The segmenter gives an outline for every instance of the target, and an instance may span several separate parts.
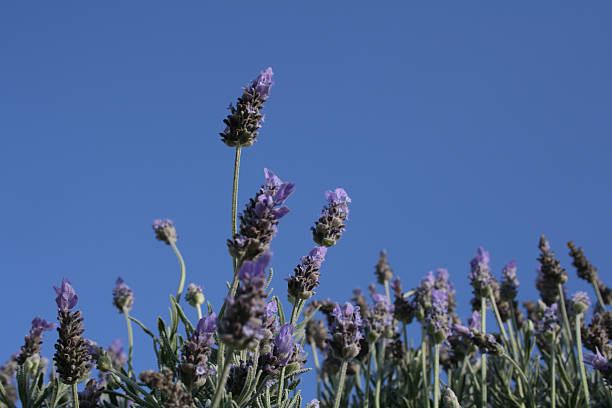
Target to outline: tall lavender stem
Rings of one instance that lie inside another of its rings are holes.
[[[73,403],[73,408],[79,408],[79,400],[77,386],[78,385],[75,381],[72,385]]]
[[[586,407],[590,407],[590,400],[587,380],[583,357],[581,336],[581,332],[580,321],[582,313],[576,313],[575,323],[575,327],[576,345],[578,354],[580,373],[582,385],[585,397]]]
[[[220,401],[225,389],[225,387],[231,366],[230,359],[229,357],[233,354],[233,347],[228,347],[227,351],[228,357],[225,362],[222,370],[221,375],[217,384],[217,389],[215,393],[213,401],[212,408],[218,408]]]
[[[232,237],[236,235],[237,231],[237,211],[238,189],[239,173],[241,153],[241,146],[236,146],[235,157],[234,170],[233,183],[232,206]],[[230,290],[230,294],[231,296],[235,295],[238,283],[238,269],[237,260],[236,256],[233,256],[233,266],[234,274]]]
[[[486,353],[482,353],[481,356],[481,408],[486,408],[487,404],[487,357]],[[486,335],[486,309],[487,311],[486,302],[486,297],[481,297],[481,331],[483,335]]]
[[[179,262],[181,271],[180,274],[179,286],[178,286],[176,298],[177,303],[179,302],[183,291],[185,282],[186,274],[186,269],[185,264],[183,258],[174,241],[170,241],[170,244],[176,255]]]
[[[426,338],[426,334],[425,325],[423,325],[422,328],[421,356],[422,380],[423,378],[424,387],[425,407],[429,408],[429,382],[427,374],[426,350],[427,345]]]
[[[572,356],[572,361],[576,364],[575,356],[573,350],[571,346],[572,336],[571,328],[568,317],[567,312],[565,298],[563,290],[562,284],[558,284],[558,289],[560,305],[563,321],[563,326],[564,332],[562,337],[568,354]]]
[[[438,408],[439,404],[440,394],[440,386],[439,381],[440,369],[439,360],[440,348],[440,344],[435,344],[434,349],[434,394],[433,407]],[[449,382],[450,385],[450,379]]]
[[[345,379],[346,377],[346,373],[348,362],[347,360],[343,360],[341,365],[339,377],[339,382],[336,395],[335,398],[333,408],[339,408],[342,397]]]
[[[375,344],[373,343],[369,346],[368,359],[366,371],[365,383],[366,389],[365,388],[364,408],[368,408],[369,404],[370,383],[371,363]]]
[[[556,354],[556,337],[553,333],[553,338],[551,348],[551,408],[556,408],[556,360],[555,362]]]
[[[127,307],[126,306],[123,310],[125,316],[128,333],[129,350],[128,353],[128,371],[129,369],[128,375],[133,375],[133,368],[132,364],[133,352],[133,334],[131,322],[129,315],[129,311]]]

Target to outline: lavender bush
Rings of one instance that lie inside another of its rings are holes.
[[[77,291],[66,278],[55,288],[58,324],[35,317],[21,349],[12,355],[0,369],[0,408],[116,407],[281,408],[302,407],[408,407],[412,408],[509,407],[612,407],[612,312],[606,309],[612,302],[612,290],[599,279],[597,270],[574,243],[567,243],[578,276],[592,285],[596,301],[592,303],[587,293],[581,292],[568,296],[564,286],[569,278],[544,235],[540,238],[537,286],[541,299],[524,302],[525,315],[518,302],[519,281],[516,261],[505,265],[498,283],[490,266],[490,253],[479,247],[461,279],[469,279],[473,287],[472,314],[464,323],[456,313],[456,292],[446,269],[428,272],[416,287],[406,291],[392,269],[385,250],[373,269],[376,281],[369,286],[370,301],[359,288],[349,303],[315,299],[326,255],[346,232],[351,199],[342,187],[325,192],[326,203],[311,229],[315,247],[308,248],[287,280],[287,296],[292,306],[290,313],[271,292],[272,240],[289,208],[285,205],[296,187],[265,168],[263,184],[238,217],[237,190],[242,148],[254,145],[263,123],[263,108],[274,82],[270,67],[249,84],[229,111],[220,140],[235,151],[232,209],[232,229],[226,244],[233,262],[228,293],[222,305],[205,304],[205,288],[191,283],[183,296],[187,270],[178,247],[178,235],[172,220],[154,220],[155,237],[172,248],[180,264],[178,289],[171,296],[169,322],[159,317],[154,331],[129,314],[135,301],[132,289],[119,277],[112,292],[113,304],[125,318],[129,342],[126,353],[118,341],[106,349],[84,336],[88,322],[80,315]],[[133,324],[151,337],[157,369],[136,373],[133,367]],[[40,354],[44,333],[57,328],[59,334],[52,362]],[[317,395],[305,397],[300,389],[301,375],[314,368],[317,378]],[[422,335],[416,348],[406,335],[409,324],[420,325]],[[188,306],[197,309],[198,322],[190,322],[183,309]]]

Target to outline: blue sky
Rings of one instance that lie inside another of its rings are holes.
[[[391,265],[407,287],[413,287],[430,268],[447,267],[457,288],[460,315],[468,316],[471,293],[467,277],[469,261],[480,244],[490,251],[496,277],[506,262],[517,259],[522,300],[533,298],[538,236],[545,232],[570,275],[569,292],[588,287],[577,279],[564,243],[574,239],[600,271],[601,277],[612,285],[610,248],[612,195],[612,51],[612,6],[606,1],[580,2],[553,1],[500,3],[482,2],[230,2],[85,2],[13,2],[0,5],[0,206],[4,219],[0,238],[4,320],[0,346],[5,358],[18,349],[34,315],[55,319],[53,287],[67,276],[75,286],[85,318],[86,335],[105,345],[117,337],[126,340],[124,320],[111,306],[111,290],[118,275],[135,290],[134,315],[152,327],[158,315],[167,316],[168,294],[176,290],[179,269],[171,249],[154,239],[150,223],[155,218],[173,218],[180,235],[179,246],[188,264],[188,281],[204,285],[207,298],[218,308],[224,296],[224,281],[231,279],[231,261],[224,243],[230,233],[233,151],[218,140],[227,106],[259,71],[272,65],[277,80],[265,109],[267,120],[256,144],[242,152],[239,210],[262,184],[264,166],[297,185],[273,243],[276,295],[286,296],[285,276],[313,246],[309,229],[323,206],[325,190],[343,186],[353,199],[348,227],[340,243],[329,250],[317,298],[346,300],[355,286],[368,287],[380,249],[387,248]],[[149,337],[136,329],[135,365],[140,370],[154,366]],[[44,349],[49,358],[55,333],[50,334]]]

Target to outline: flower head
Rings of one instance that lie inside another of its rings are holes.
[[[517,271],[516,262],[514,259],[504,266],[502,273],[502,277],[501,281],[500,290],[501,299],[507,301],[513,301],[517,294],[519,283],[517,276]]]
[[[163,220],[162,219],[154,220],[152,225],[156,235],[157,239],[170,245],[176,242],[178,238],[178,236],[172,220],[167,219]]]
[[[323,210],[315,224],[311,229],[313,233],[313,239],[319,245],[328,247],[336,244],[346,227],[345,223],[348,218],[349,211],[348,204],[352,201],[343,188],[337,188],[332,191],[326,191],[325,195],[328,202],[328,204]]]
[[[295,189],[295,183],[283,182],[270,170],[264,169],[266,179],[265,183],[255,197],[250,199],[249,203],[244,211],[240,216],[240,230],[227,243],[230,254],[238,259],[239,263],[246,260],[252,260],[269,250],[271,241],[277,231],[277,226],[281,218],[289,212],[289,208],[283,205]]]
[[[382,285],[385,282],[391,280],[393,277],[393,272],[387,260],[387,253],[385,249],[381,250],[379,259],[377,264],[375,267],[375,275],[377,278],[377,282]]]
[[[572,296],[570,305],[575,314],[581,314],[587,311],[591,304],[590,298],[586,292],[582,291],[578,291]]]
[[[274,341],[274,354],[278,357],[280,367],[286,366],[293,352],[295,342],[293,338],[293,333],[294,327],[290,324],[286,324],[281,327],[278,335]]]
[[[108,346],[108,354],[111,360],[114,369],[119,370],[125,365],[128,360],[128,358],[124,350],[122,343],[120,339],[116,339]]]
[[[194,307],[203,304],[205,299],[202,286],[197,285],[193,283],[190,283],[187,288],[186,299],[189,304]]]
[[[129,286],[124,283],[123,279],[120,276],[116,281],[116,285],[112,292],[113,296],[113,303],[120,313],[131,310],[134,302],[133,292]]]
[[[243,93],[237,100],[236,105],[230,104],[228,108],[230,113],[223,121],[226,126],[223,132],[220,134],[224,143],[228,146],[232,147],[236,146],[247,147],[256,142],[256,138],[264,120],[264,115],[260,112],[263,108],[263,104],[269,96],[270,89],[274,83],[272,69],[270,67],[260,73],[257,78],[244,88]]]
[[[333,357],[340,360],[348,360],[357,356],[361,348],[360,341],[363,337],[362,331],[363,323],[359,311],[359,307],[354,307],[351,303],[347,302],[341,307],[337,302],[331,315],[334,319],[330,331],[330,337],[328,341],[329,348]]]
[[[49,322],[39,317],[35,317],[32,322],[29,334],[25,336],[25,343],[21,348],[16,359],[16,360],[19,365],[23,365],[29,358],[40,354],[42,341],[44,332],[53,330],[58,326],[54,323]]]
[[[291,298],[295,300],[303,300],[311,298],[315,294],[314,289],[316,289],[319,283],[319,279],[320,275],[319,270],[325,258],[327,251],[327,247],[315,247],[308,255],[301,258],[301,262],[294,270],[294,275],[287,278],[288,286],[288,293]]]

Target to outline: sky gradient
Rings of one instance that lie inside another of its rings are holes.
[[[569,292],[589,287],[577,278],[564,243],[573,239],[599,269],[601,278],[611,286],[612,190],[612,2],[548,1],[495,4],[488,2],[326,2],[86,2],[6,2],[0,6],[0,203],[3,231],[0,236],[1,308],[6,311],[0,345],[2,362],[20,347],[34,315],[56,320],[53,286],[69,277],[79,295],[87,336],[106,346],[115,338],[127,339],[123,318],[111,305],[111,292],[118,275],[135,291],[134,315],[152,328],[158,315],[168,316],[168,295],[176,290],[179,269],[171,248],[156,240],[150,224],[154,218],[173,218],[180,237],[178,243],[187,264],[187,281],[204,285],[206,298],[219,310],[232,264],[225,243],[230,234],[233,150],[219,142],[227,105],[240,95],[241,87],[270,65],[277,81],[264,110],[267,118],[256,144],[243,150],[239,194],[239,212],[264,181],[263,167],[271,168],[282,180],[296,182],[296,191],[287,202],[292,211],[282,220],[272,245],[275,295],[286,297],[285,278],[314,245],[309,229],[325,203],[324,190],[344,187],[352,199],[349,226],[339,243],[328,251],[316,299],[347,300],[355,286],[367,287],[382,247],[406,289],[416,286],[429,269],[448,268],[457,289],[460,316],[469,315],[469,261],[481,244],[491,253],[493,273],[499,278],[504,263],[517,259],[521,300],[533,299],[538,237],[545,233],[570,277]],[[155,366],[150,339],[136,327],[135,367],[142,370]],[[50,333],[43,349],[50,359],[56,334]]]

